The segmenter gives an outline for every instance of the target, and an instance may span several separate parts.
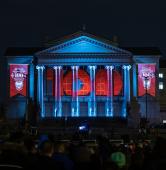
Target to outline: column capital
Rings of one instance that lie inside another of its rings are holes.
[[[53,69],[56,70],[58,69],[58,66],[53,66]]]
[[[130,70],[131,69],[131,65],[124,65],[123,64],[122,69],[125,69]]]
[[[94,70],[98,67],[97,66],[93,66],[92,65],[88,66],[89,69],[92,70],[90,69]]]
[[[41,70],[39,69],[44,70],[45,68],[45,66],[38,66],[37,64],[36,68],[37,70]]]
[[[58,69],[61,70],[62,68],[62,66],[58,66]]]
[[[54,66],[53,69],[57,70],[58,69],[62,69],[62,66]]]
[[[108,65],[104,67],[108,70],[113,70],[114,68],[114,66],[112,65],[108,66],[110,65]]]
[[[74,70],[74,69],[78,70],[79,68],[79,66],[71,66],[71,69]]]
[[[127,70],[130,70],[131,69],[131,65],[128,65],[127,68]]]

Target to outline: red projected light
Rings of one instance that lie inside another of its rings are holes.
[[[50,68],[48,68],[46,74],[47,81],[48,80],[53,80],[54,78],[54,70]]]
[[[90,91],[90,78],[87,72],[81,69],[79,69],[78,72],[78,95],[81,96],[89,95]],[[72,95],[72,71],[69,71],[64,77],[63,84],[63,88],[66,95]]]
[[[47,81],[52,81],[52,93],[54,97],[55,95],[55,72],[52,68],[48,68],[46,72],[46,77]],[[62,86],[63,80],[63,70],[61,70],[61,80],[60,84],[61,82],[61,88]],[[62,87],[61,89],[61,96],[63,96],[63,89]]]
[[[107,82],[108,84],[107,77],[107,71],[104,69],[99,69],[101,70],[97,71],[96,78],[96,95],[100,95],[104,96],[108,95],[108,91]],[[113,83],[114,95],[119,95],[121,92],[123,85],[122,77],[121,77],[120,73],[114,70],[113,71]]]
[[[96,83],[95,81],[96,89],[96,95],[99,96],[106,96],[108,95],[108,91],[107,82],[108,84],[107,77],[107,71],[103,69],[101,69],[97,71],[96,76]],[[78,72],[78,95],[81,96],[85,96],[90,94],[90,77],[88,73],[84,70],[83,69],[79,69]],[[61,73],[61,95],[63,95],[63,94],[71,96],[72,94],[72,82],[73,84],[72,75],[72,71],[70,70],[63,76],[63,70]],[[123,84],[122,78],[119,72],[114,70],[113,71],[113,83],[114,95],[120,95],[122,90]],[[52,80],[53,82],[53,96],[55,96],[54,92],[55,90],[55,85],[54,70],[50,69],[48,69],[47,72],[47,80]]]

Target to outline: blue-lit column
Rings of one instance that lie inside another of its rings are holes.
[[[137,75],[136,64],[133,64],[132,67],[133,72],[132,73],[133,89],[133,96],[136,97],[137,97],[137,87],[138,89],[137,82]]]
[[[107,86],[108,92],[107,97],[107,101],[105,107],[106,105],[106,116],[109,117],[113,117],[113,72],[114,66],[107,66],[105,67],[107,71],[107,82],[108,82],[107,84],[108,88]]]
[[[55,74],[55,88],[54,86],[55,90],[55,106],[54,113],[54,117],[61,117],[62,115],[62,108],[61,93],[61,79],[62,67],[60,66],[54,66]]]
[[[131,65],[129,65],[128,64],[127,68],[126,72],[127,71],[126,75],[127,81],[127,102],[130,102],[131,94],[131,93],[130,89],[131,91],[130,86],[130,73]]]
[[[79,66],[73,66],[71,67],[72,69],[72,107],[71,105],[72,111],[71,111],[72,113],[72,117],[79,117],[79,108],[78,93],[78,72]]]
[[[124,96],[123,101],[122,112],[122,116],[125,117],[126,117],[127,113],[126,106],[127,106],[127,102],[130,102],[130,72],[131,66],[129,65],[123,65],[123,68],[122,66],[124,73],[123,72],[124,77],[123,80],[124,82],[124,86],[123,84],[124,88]]]
[[[42,113],[40,113],[42,118],[45,117],[44,104],[44,95],[43,82],[44,84],[43,78],[43,74],[45,67],[43,66],[36,66],[36,68],[38,71],[38,87],[37,91],[38,97],[38,103],[40,104],[41,112]]]
[[[95,84],[95,80],[96,68],[98,67],[94,66],[89,66],[90,75],[91,87],[90,98],[88,104],[88,116],[93,117],[97,116],[96,115],[96,97],[95,90],[96,92],[95,88],[96,90]]]

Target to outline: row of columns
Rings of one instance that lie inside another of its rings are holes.
[[[54,117],[61,117],[62,115],[62,109],[61,88],[61,82],[62,66],[54,66],[55,78],[55,100]],[[79,117],[80,110],[79,106],[78,93],[78,74],[79,66],[72,66],[72,82],[73,80],[72,87],[72,94],[71,113],[72,117]],[[114,66],[104,66],[107,71],[107,76],[108,84],[107,82],[108,88],[108,93],[105,108],[106,106],[106,113],[105,113],[107,117],[112,117],[114,116],[113,95],[113,72]],[[96,70],[97,66],[89,66],[89,67],[91,86],[90,96],[88,104],[88,116],[91,117],[95,117],[96,115],[96,107],[95,82],[95,78]],[[130,72],[131,66],[129,65],[125,65],[121,68],[123,68],[123,73],[124,81],[123,79],[124,85],[124,96],[122,110],[122,116],[126,118],[127,112],[126,108],[127,102],[130,102]],[[36,68],[38,71],[38,101],[40,105],[41,109],[41,117],[45,117],[44,99],[44,95],[43,90],[44,92],[43,85],[43,72],[45,68],[44,66],[37,66]]]

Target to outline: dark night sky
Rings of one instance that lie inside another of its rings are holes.
[[[109,39],[114,35],[117,35],[121,46],[158,46],[166,56],[166,4],[165,0],[82,0],[11,0],[0,0],[0,55],[2,56],[5,50],[9,46],[40,46],[45,37],[57,38],[81,30],[83,24],[86,24],[87,32]]]

